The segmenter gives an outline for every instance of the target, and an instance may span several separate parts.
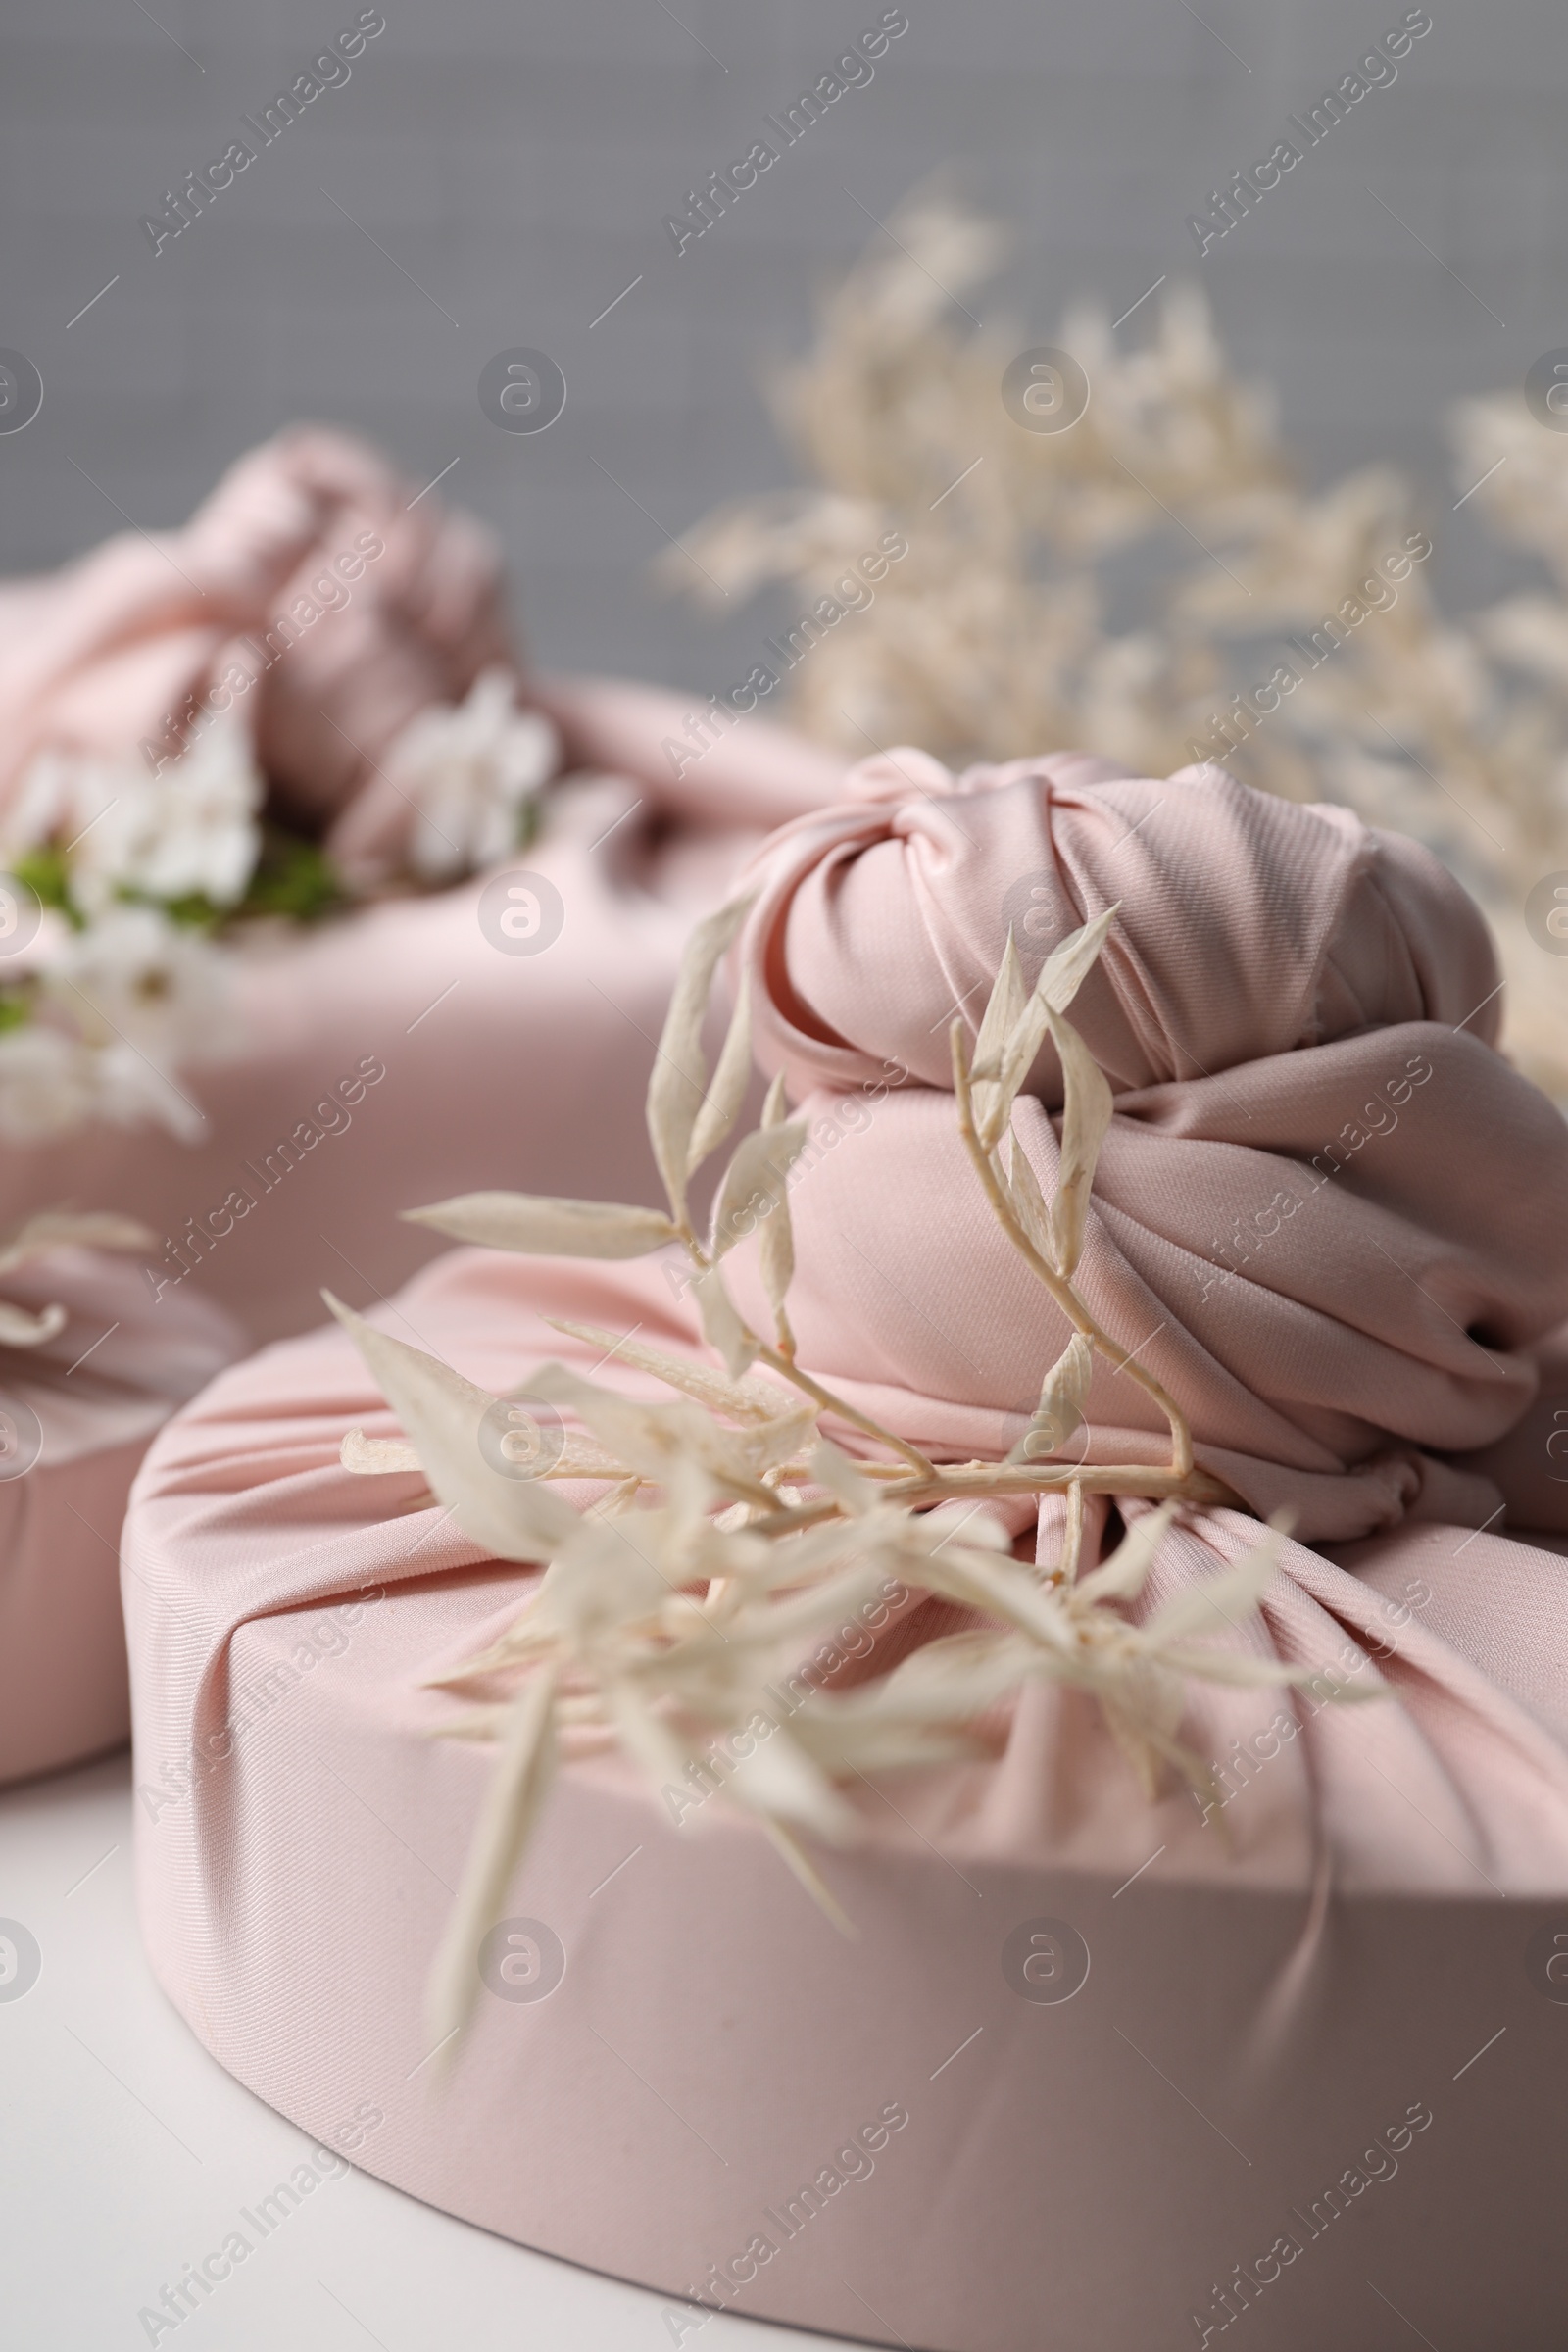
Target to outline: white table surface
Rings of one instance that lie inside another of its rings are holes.
[[[22,1922],[41,1948],[40,1974],[22,1997],[0,1998],[0,2343],[7,2352],[115,2352],[155,2342],[186,2352],[655,2352],[669,2343],[663,2298],[525,2250],[452,2218],[352,2168],[301,2207],[178,2326],[153,2333],[139,2313],[236,2226],[234,2216],[310,2152],[307,2137],[231,2079],[200,2045],[157,1986],[137,1939],[132,1891],[129,1758],[124,1755],[0,1793],[0,1918]],[[703,2352],[781,2352],[833,2340],[719,2314],[703,2328]]]

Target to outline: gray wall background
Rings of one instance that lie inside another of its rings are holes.
[[[770,357],[800,347],[813,297],[916,182],[951,165],[961,191],[1018,223],[1019,254],[993,306],[1049,330],[1065,300],[1087,289],[1120,311],[1163,270],[1200,276],[1240,367],[1272,378],[1313,479],[1387,455],[1421,472],[1443,516],[1453,504],[1441,414],[1455,396],[1520,382],[1534,357],[1568,338],[1562,257],[1568,220],[1568,17],[1543,0],[1432,0],[1434,30],[1242,226],[1200,262],[1184,222],[1219,177],[1268,151],[1285,122],[1403,16],[1402,0],[1102,0],[1095,7],[906,0],[911,30],[715,228],[679,259],[660,223],[703,173],[746,150],[760,125],[880,14],[880,0],[383,0],[388,30],[185,234],[155,257],[137,221],[189,168],[205,163],[357,13],[358,0],[10,0],[0,119],[5,258],[0,341],[30,356],[48,386],[42,415],[0,444],[1,561],[8,571],[52,564],[120,527],[175,524],[241,449],[302,415],[345,421],[383,442],[421,484],[458,460],[443,488],[504,532],[531,642],[548,661],[718,687],[754,641],[762,607],[717,623],[649,585],[647,562],[716,499],[792,480],[756,389]],[[517,344],[551,352],[571,385],[566,413],[547,434],[503,435],[479,412],[475,381],[491,354]],[[1444,577],[1470,598],[1493,591],[1494,563],[1469,511],[1444,525]],[[596,327],[589,323],[639,271],[644,282]]]

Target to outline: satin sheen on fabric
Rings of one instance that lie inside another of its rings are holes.
[[[135,1261],[90,1249],[56,1250],[3,1278],[6,1299],[35,1312],[56,1303],[67,1311],[60,1331],[36,1348],[0,1348],[0,1784],[58,1768],[123,1742],[130,1729],[130,1707],[119,1582],[119,1537],[130,1484],[154,1430],[248,1347],[242,1327],[215,1303],[192,1295],[155,1306]]]
[[[393,1290],[437,1245],[396,1214],[416,1201],[517,1178],[545,1192],[590,1189],[608,1158],[631,1194],[657,1197],[638,1105],[683,938],[762,834],[838,791],[844,763],[759,720],[712,746],[678,784],[662,741],[682,735],[689,703],[633,684],[521,677],[505,614],[500,552],[487,530],[408,483],[374,449],[323,426],[297,426],[240,459],[181,531],[122,534],[50,577],[0,582],[0,808],[42,750],[74,750],[121,760],[172,741],[215,691],[245,719],[275,810],[359,854],[395,859],[413,813],[379,764],[399,729],[430,705],[457,702],[492,663],[517,671],[520,693],[555,721],[569,780],[553,795],[542,837],[519,861],[560,894],[562,935],[536,956],[500,954],[479,925],[485,875],[442,894],[376,903],[305,932],[260,938],[235,954],[243,1052],[181,1077],[208,1125],[194,1148],[157,1128],[106,1127],[0,1151],[0,1231],[62,1201],[116,1209],[151,1230],[150,1264],[75,1257],[64,1276],[72,1315],[58,1346],[0,1367],[43,1428],[43,1455],[24,1476],[0,1479],[0,1781],[55,1767],[122,1740],[129,1715],[115,1560],[121,1505],[151,1429],[235,1354],[318,1321],[322,1283]],[[233,698],[235,660],[255,682]]]
[[[1390,2302],[1452,2343],[1549,2352],[1568,2313],[1552,2247],[1558,1945],[1568,1951],[1568,1671],[1558,1552],[1496,1532],[1513,1502],[1548,1529],[1553,1501],[1508,1448],[1563,1394],[1549,1337],[1568,1313],[1563,1122],[1496,1054],[1495,976],[1480,916],[1429,857],[1344,814],[1266,803],[1208,769],[1151,784],[1076,759],[952,778],[916,753],[859,770],[848,805],[793,823],[761,853],[747,935],[762,1058],[808,1094],[814,1147],[793,1190],[802,1359],[906,1434],[951,1457],[998,1456],[1020,1435],[1062,1325],[995,1228],[955,1137],[945,1036],[955,1005],[973,1030],[1010,920],[1033,956],[1113,900],[1123,911],[1074,1012],[1117,1090],[1080,1278],[1095,1312],[1183,1401],[1204,1459],[1257,1511],[1289,1503],[1298,1524],[1258,1618],[1213,1640],[1328,1671],[1306,1690],[1196,1690],[1186,1735],[1215,1768],[1223,1801],[1144,1800],[1090,1704],[1039,1685],[1020,1697],[997,1758],[853,1789],[864,1841],[821,1864],[859,1934],[840,1940],[747,1822],[710,1801],[690,1837],[616,1759],[567,1771],[506,1909],[519,1936],[559,1938],[565,1974],[539,2002],[485,1991],[448,2080],[422,2043],[421,1989],[490,1763],[467,1743],[428,1740],[452,1710],[421,1683],[488,1641],[533,1580],[477,1554],[406,1478],[350,1479],[336,1461],[344,1431],[396,1429],[342,1333],[295,1340],[228,1372],[160,1435],[138,1481],[126,1531],[142,1921],[159,1979],[220,2061],[309,2130],[369,2094],[388,2115],[367,2159],[387,2179],[509,2236],[720,2308],[948,2352],[1131,2352],[1241,2330],[1262,2352],[1387,2352]],[[549,1356],[595,1364],[545,1320],[564,1314],[701,1354],[695,1316],[666,1266],[573,1266],[460,1250],[428,1268],[376,1316],[498,1393]],[[1239,1511],[1192,1510],[1165,1546],[1140,1617],[1239,1552],[1254,1526]],[[1099,1458],[1147,1458],[1159,1440],[1128,1382],[1097,1373],[1084,1445]],[[1059,1079],[1044,1054],[1016,1124],[1049,1191]],[[1040,1998],[1017,1954],[1079,1950],[1070,1998]],[[862,2174],[851,2135],[890,2106],[907,2115]],[[901,1611],[882,1655],[953,1622]],[[672,2302],[664,2336],[689,2342],[706,2315]],[[1383,1693],[1364,1707],[1330,1703],[1332,1684]]]
[[[760,721],[710,752],[700,784],[673,793],[661,744],[689,707],[670,695],[615,681],[548,680],[539,684],[579,778],[554,794],[526,867],[555,886],[566,910],[560,940],[536,957],[498,954],[477,919],[486,876],[435,895],[377,904],[245,954],[239,983],[246,1051],[185,1078],[209,1124],[195,1147],[155,1128],[106,1128],[0,1152],[0,1230],[61,1200],[113,1206],[151,1230],[150,1264],[74,1252],[61,1291],[73,1318],[50,1349],[7,1357],[0,1380],[41,1415],[45,1450],[35,1467],[0,1488],[0,1783],[57,1767],[122,1742],[130,1721],[116,1557],[122,1503],[150,1431],[234,1356],[319,1320],[322,1285],[391,1291],[440,1245],[397,1214],[419,1201],[515,1179],[547,1193],[590,1190],[613,1164],[628,1197],[660,1197],[640,1109],[651,1056],[687,931],[725,893],[737,863],[768,828],[839,785],[840,763]],[[57,1356],[61,1365],[45,1398],[33,1391]],[[62,1369],[90,1348],[91,1359],[67,1380]]]

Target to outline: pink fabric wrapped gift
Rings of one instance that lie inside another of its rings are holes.
[[[836,791],[843,764],[758,721],[672,760],[663,740],[684,737],[688,705],[672,696],[608,681],[559,679],[532,684],[527,701],[556,730],[566,779],[553,794],[540,840],[514,859],[554,897],[559,934],[516,956],[484,910],[485,874],[436,895],[389,899],[307,931],[257,939],[236,956],[238,1056],[183,1071],[179,1085],[206,1124],[194,1147],[156,1127],[99,1126],[0,1151],[0,1231],[62,1200],[110,1206],[151,1230],[146,1268],[113,1266],[97,1302],[80,1268],[68,1339],[75,1354],[121,1317],[113,1358],[133,1337],[160,1397],[159,1361],[188,1333],[214,1330],[196,1291],[242,1318],[255,1343],[316,1322],[323,1282],[373,1295],[402,1281],[434,1245],[395,1213],[412,1200],[526,1171],[542,1190],[590,1186],[608,1161],[625,1190],[652,1194],[656,1183],[636,1105],[683,936],[765,831]],[[497,552],[488,533],[409,485],[374,452],[326,428],[301,427],[243,458],[181,532],[118,538],[53,577],[0,586],[0,808],[13,799],[37,753],[74,749],[113,760],[172,747],[216,690],[244,717],[276,803],[365,871],[395,864],[409,841],[414,808],[385,767],[389,747],[419,712],[459,701],[484,670],[511,665]],[[111,1415],[100,1442],[80,1435],[4,1491],[12,1531],[0,1558],[0,1616],[18,1694],[0,1737],[0,1779],[41,1769],[122,1739],[128,1710],[112,1557],[123,1491],[147,1429],[243,1343],[220,1315],[225,1343],[143,1420],[135,1446]],[[235,662],[254,682],[237,696],[222,685]]]
[[[1499,1530],[1515,1509],[1564,1525],[1558,1491],[1519,1474],[1514,1432],[1555,1427],[1545,1342],[1568,1312],[1563,1122],[1495,1054],[1495,976],[1480,916],[1425,852],[1345,815],[1260,800],[1209,769],[1152,784],[1071,758],[951,779],[915,754],[860,771],[855,804],[792,824],[763,853],[744,953],[761,1004],[761,1058],[808,1092],[813,1141],[793,1194],[801,1360],[943,1458],[999,1457],[1022,1433],[1065,1326],[996,1229],[956,1139],[944,1036],[956,1005],[973,1026],[1011,924],[1029,958],[1114,901],[1122,910],[1073,1012],[1117,1090],[1079,1278],[1093,1312],[1181,1400],[1204,1462],[1255,1510],[1289,1505],[1298,1527],[1257,1618],[1221,1632],[1242,1648],[1330,1670],[1304,1690],[1199,1689],[1185,1735],[1214,1766],[1223,1802],[1146,1801],[1087,1700],[1041,1684],[1017,1701],[999,1756],[855,1788],[863,1843],[821,1864],[858,1933],[846,1942],[804,1897],[754,1822],[708,1802],[688,1837],[617,1757],[570,1767],[478,1963],[484,1988],[467,2041],[437,2060],[420,2027],[423,1985],[490,1766],[482,1749],[428,1738],[453,1712],[423,1682],[485,1646],[532,1586],[528,1572],[481,1556],[401,1473],[373,1485],[338,1467],[343,1434],[396,1426],[342,1333],[292,1342],[225,1374],[156,1442],[126,1527],[142,1920],[157,1974],[210,2050],[313,2133],[354,2125],[356,2161],[488,2229],[662,2289],[664,2340],[688,2343],[719,2309],[947,2352],[1135,2352],[1241,2333],[1261,2352],[1385,2352],[1407,2326],[1441,2344],[1548,2352],[1568,2316],[1554,2246],[1568,1943],[1568,1686],[1561,1558]],[[701,1355],[692,1306],[665,1265],[583,1267],[459,1250],[380,1310],[387,1327],[500,1393],[549,1355],[592,1367],[545,1319],[568,1315]],[[1140,1615],[1239,1552],[1255,1524],[1238,1510],[1190,1508],[1164,1547]],[[1150,1458],[1152,1415],[1129,1380],[1097,1374],[1083,1444],[1101,1460]],[[816,1661],[828,1684],[954,1621],[892,1602]],[[1046,1052],[1016,1116],[1017,1143],[1052,1189],[1058,1075]],[[1333,1705],[1332,1687],[1376,1690],[1376,1704]]]
[[[488,531],[430,497],[411,506],[416,488],[369,447],[329,427],[296,425],[238,461],[181,531],[122,534],[49,578],[9,582],[0,589],[0,798],[9,798],[39,749],[73,748],[116,756],[143,747],[172,749],[234,662],[255,682],[224,701],[245,710],[260,759],[283,808],[304,821],[330,821],[368,782],[397,732],[426,705],[459,702],[487,665],[511,662],[499,550]]]
[[[245,1348],[241,1327],[214,1303],[189,1294],[157,1311],[135,1261],[74,1241],[49,1243],[14,1265],[7,1250],[0,1270],[0,1783],[47,1770],[121,1743],[129,1733],[129,1700],[119,1587],[119,1536],[130,1483],[154,1430]]]

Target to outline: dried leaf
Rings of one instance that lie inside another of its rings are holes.
[[[739,1379],[756,1359],[759,1343],[747,1329],[728,1296],[720,1267],[714,1263],[697,1277],[692,1287],[699,1308],[705,1339],[719,1354],[732,1381]]]
[[[1119,902],[1070,935],[1045,962],[1028,1003],[1010,1034],[1002,1061],[997,1134],[1005,1127],[1013,1102],[1027,1078],[1045,1041],[1052,1014],[1064,1012],[1100,953],[1110,923],[1119,907]]]
[[[405,1220],[432,1228],[463,1242],[523,1253],[622,1260],[647,1254],[679,1239],[675,1226],[662,1213],[641,1206],[499,1192],[480,1192],[402,1213]]]
[[[1099,1151],[1113,1114],[1113,1098],[1108,1084],[1078,1032],[1052,1008],[1047,1016],[1061,1058],[1065,1087],[1059,1179],[1050,1213],[1056,1270],[1070,1280],[1081,1253],[1090,1194]]]
[[[601,1327],[562,1318],[546,1318],[553,1328],[590,1344],[629,1365],[648,1372],[692,1396],[712,1412],[725,1414],[744,1424],[761,1424],[798,1409],[798,1399],[794,1392],[762,1377],[731,1381],[708,1366],[675,1357],[628,1335],[616,1335]]]
[[[156,1250],[159,1242],[149,1229],[135,1220],[111,1212],[79,1212],[51,1208],[28,1217],[0,1251],[0,1276],[52,1250],[73,1247],[126,1252]]]
[[[687,1172],[688,1178],[729,1133],[740,1111],[752,1071],[750,972],[743,969],[736,1003],[714,1076],[695,1121],[688,1152]]]
[[[812,1482],[834,1495],[852,1517],[860,1517],[874,1507],[877,1498],[874,1485],[862,1476],[851,1457],[829,1440],[821,1439],[812,1452],[808,1466],[808,1476]]]
[[[534,1672],[514,1704],[494,1772],[486,1788],[455,1905],[433,1966],[427,1999],[427,2023],[433,2045],[439,2047],[466,2021],[479,1987],[478,1946],[499,1916],[513,1873],[540,1810],[554,1775],[556,1755],[553,1716],[556,1677],[548,1667]]]
[[[860,1818],[838,1792],[822,1769],[784,1726],[779,1727],[737,1765],[726,1786],[743,1806],[767,1818],[798,1824],[834,1843],[848,1843],[861,1832]]]
[[[750,898],[729,903],[699,925],[687,944],[657,1052],[647,1095],[647,1122],[656,1161],[668,1193],[673,1218],[685,1220],[687,1180],[695,1129],[705,1099],[708,1071],[701,1039],[714,970],[739,930],[753,902]]]
[[[808,1139],[808,1122],[799,1119],[779,1126],[758,1128],[742,1140],[727,1166],[714,1206],[711,1247],[714,1256],[722,1256],[737,1243],[772,1219],[784,1202],[790,1170]]]
[[[1237,1624],[1254,1612],[1278,1570],[1278,1537],[1270,1530],[1239,1561],[1167,1600],[1142,1630],[1147,1642],[1163,1646],[1200,1633],[1212,1633]]]
[[[850,1940],[858,1940],[858,1932],[792,1833],[776,1820],[768,1819],[763,1824],[769,1838],[795,1876],[831,1923]]]
[[[1004,1052],[1029,1003],[1029,993],[1009,926],[1001,966],[989,996],[975,1043],[971,1072],[972,1093],[976,1124],[986,1149],[991,1149],[1006,1126],[1012,1098],[1000,1087]]]
[[[357,1475],[379,1475],[423,1470],[417,1448],[407,1440],[371,1439],[363,1429],[355,1428],[345,1434],[340,1446],[340,1461],[343,1469]]]
[[[976,1039],[971,1073],[975,1081],[1000,1077],[1003,1053],[1026,1007],[1030,994],[1017,954],[1013,934],[1009,926],[998,974],[991,991]]]
[[[22,1348],[32,1348],[43,1344],[55,1337],[68,1321],[67,1309],[59,1303],[52,1303],[35,1313],[7,1300],[0,1300],[0,1345]]]
[[[693,1402],[642,1403],[589,1382],[560,1363],[546,1364],[527,1383],[530,1395],[571,1410],[617,1460],[645,1479],[668,1481],[684,1460],[748,1498],[757,1498],[758,1488],[739,1444],[743,1433],[725,1431]]]
[[[1134,1520],[1117,1548],[1107,1561],[1085,1577],[1080,1578],[1072,1590],[1074,1602],[1087,1605],[1112,1599],[1125,1600],[1137,1597],[1175,1516],[1176,1502],[1168,1501]]]
[[[437,1359],[384,1333],[323,1292],[328,1307],[349,1332],[408,1434],[439,1501],[455,1511],[464,1533],[498,1558],[534,1563],[549,1559],[579,1526],[578,1515],[562,1499],[549,1494],[538,1480],[509,1479],[490,1465],[479,1444],[480,1424],[498,1400]]]
[[[1054,1262],[1050,1213],[1037,1175],[1020,1140],[1014,1135],[1007,1139],[1011,1147],[1004,1177],[1010,1201],[1026,1236],[1049,1265]]]
[[[1094,1372],[1094,1346],[1084,1334],[1075,1332],[1058,1361],[1047,1373],[1030,1425],[1006,1457],[1010,1462],[1041,1463],[1060,1452],[1080,1425]]]

